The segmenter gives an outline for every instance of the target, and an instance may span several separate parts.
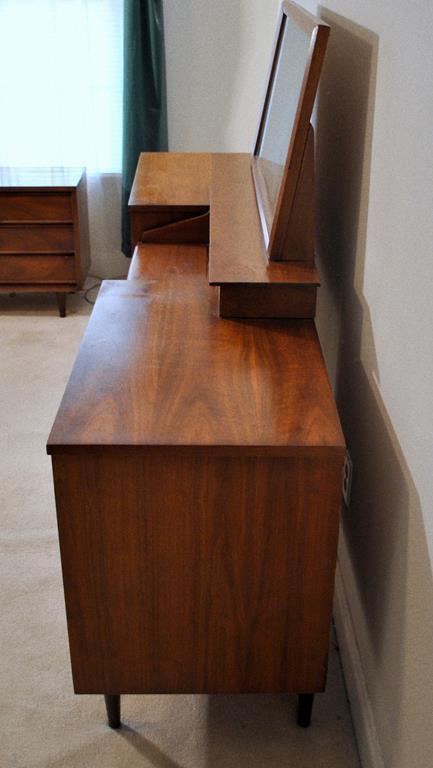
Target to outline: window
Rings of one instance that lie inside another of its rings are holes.
[[[123,0],[0,0],[0,90],[2,102],[0,126],[0,165],[63,166],[86,166],[91,173],[121,172],[122,100],[122,38]]]

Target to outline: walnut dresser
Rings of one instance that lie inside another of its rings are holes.
[[[56,293],[60,315],[64,318],[66,311],[66,294],[81,288],[87,272],[89,261],[88,226],[86,190],[86,178],[84,169],[54,168],[0,168],[0,292],[24,291],[51,292]]]
[[[140,156],[129,203],[134,251],[127,281],[104,281],[48,441],[52,458],[74,690],[80,694],[104,694],[110,727],[121,727],[121,694],[298,693],[298,725],[310,724],[314,694],[325,689],[337,548],[345,444],[314,321],[319,275],[314,262],[314,131],[309,121],[329,30],[322,21],[283,0],[271,91],[280,72],[291,73],[291,67],[278,65],[281,50],[296,51],[289,37],[296,24],[306,66],[294,123],[284,114],[288,128],[285,166],[260,153],[272,97],[266,99],[257,145],[259,153],[145,153]],[[269,227],[269,213],[275,165],[281,178],[277,206]],[[276,115],[277,137],[283,121]]]
[[[241,174],[243,156],[142,154],[131,198],[139,239],[126,281],[104,281],[47,446],[52,457],[73,676],[75,693],[105,693],[110,726],[120,726],[120,693],[241,693],[290,692],[299,694],[298,724],[309,725],[313,695],[325,687],[344,454],[344,441],[312,317],[306,317],[310,300],[301,304],[296,292],[310,279],[307,268],[294,262],[263,267],[260,260],[260,222],[251,189],[251,173],[243,175],[238,203],[232,200],[231,173],[221,187],[221,171],[231,165]],[[232,283],[242,295],[234,297],[230,307],[249,311],[246,317],[222,316],[221,286]],[[275,284],[288,292],[277,305],[284,317],[263,317]],[[262,286],[264,294],[252,318],[252,302],[245,304],[245,286]],[[239,245],[248,234],[248,260]],[[201,210],[204,204],[211,229],[207,229]]]

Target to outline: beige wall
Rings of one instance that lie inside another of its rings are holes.
[[[431,41],[433,6],[430,0],[332,0],[320,6],[308,0],[299,0],[303,6],[320,14],[333,28],[315,121],[317,130],[318,242],[322,276],[318,324],[354,465],[352,506],[343,513],[340,567],[385,768],[430,768],[433,764],[433,589],[431,564],[433,552],[433,342],[432,166],[433,148],[433,48]],[[278,0],[229,1],[165,0],[170,142],[174,150],[251,150],[275,26]]]
[[[332,25],[332,36],[316,117],[317,132],[318,206],[321,267],[327,281],[321,293],[319,329],[334,378],[339,409],[355,467],[351,508],[343,512],[340,565],[385,768],[427,768],[433,765],[433,587],[431,566],[433,550],[433,314],[430,290],[433,285],[432,173],[433,133],[430,126],[433,115],[432,87],[433,56],[428,22],[433,23],[433,5],[429,2],[386,2],[335,0],[319,7],[319,14]]]
[[[164,0],[167,73],[169,136],[170,149],[174,151],[250,151],[254,141],[260,104],[262,100],[280,0],[168,0]]]
[[[121,248],[121,174],[87,175],[89,218],[89,227],[91,260],[89,280],[92,277],[107,278],[116,278],[126,276],[131,261],[122,255]]]

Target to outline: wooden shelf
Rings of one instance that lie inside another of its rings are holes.
[[[320,281],[314,261],[269,262],[264,244],[251,171],[251,155],[242,153],[187,154],[169,153],[141,153],[129,204],[133,243],[198,243],[209,244],[208,280],[210,285],[220,286],[220,314],[225,317],[287,317],[310,318],[315,316],[316,294]],[[196,232],[194,227],[198,214],[208,210],[207,205],[210,211],[210,219]],[[145,256],[141,250],[135,260],[136,265]]]
[[[187,210],[198,207],[209,206],[209,184],[212,154],[208,153],[141,153],[128,205],[130,210],[148,208],[155,210],[171,208]]]

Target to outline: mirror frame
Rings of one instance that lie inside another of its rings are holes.
[[[280,11],[270,70],[257,133],[252,161],[252,173],[264,238],[270,260],[282,260],[283,245],[295,196],[310,127],[310,121],[316,95],[330,30],[329,25],[289,0],[283,0]],[[264,129],[269,110],[276,71],[282,44],[285,26],[288,21],[294,23],[310,35],[310,45],[292,130],[270,230],[267,221],[272,213],[264,184],[257,161],[263,139]]]

